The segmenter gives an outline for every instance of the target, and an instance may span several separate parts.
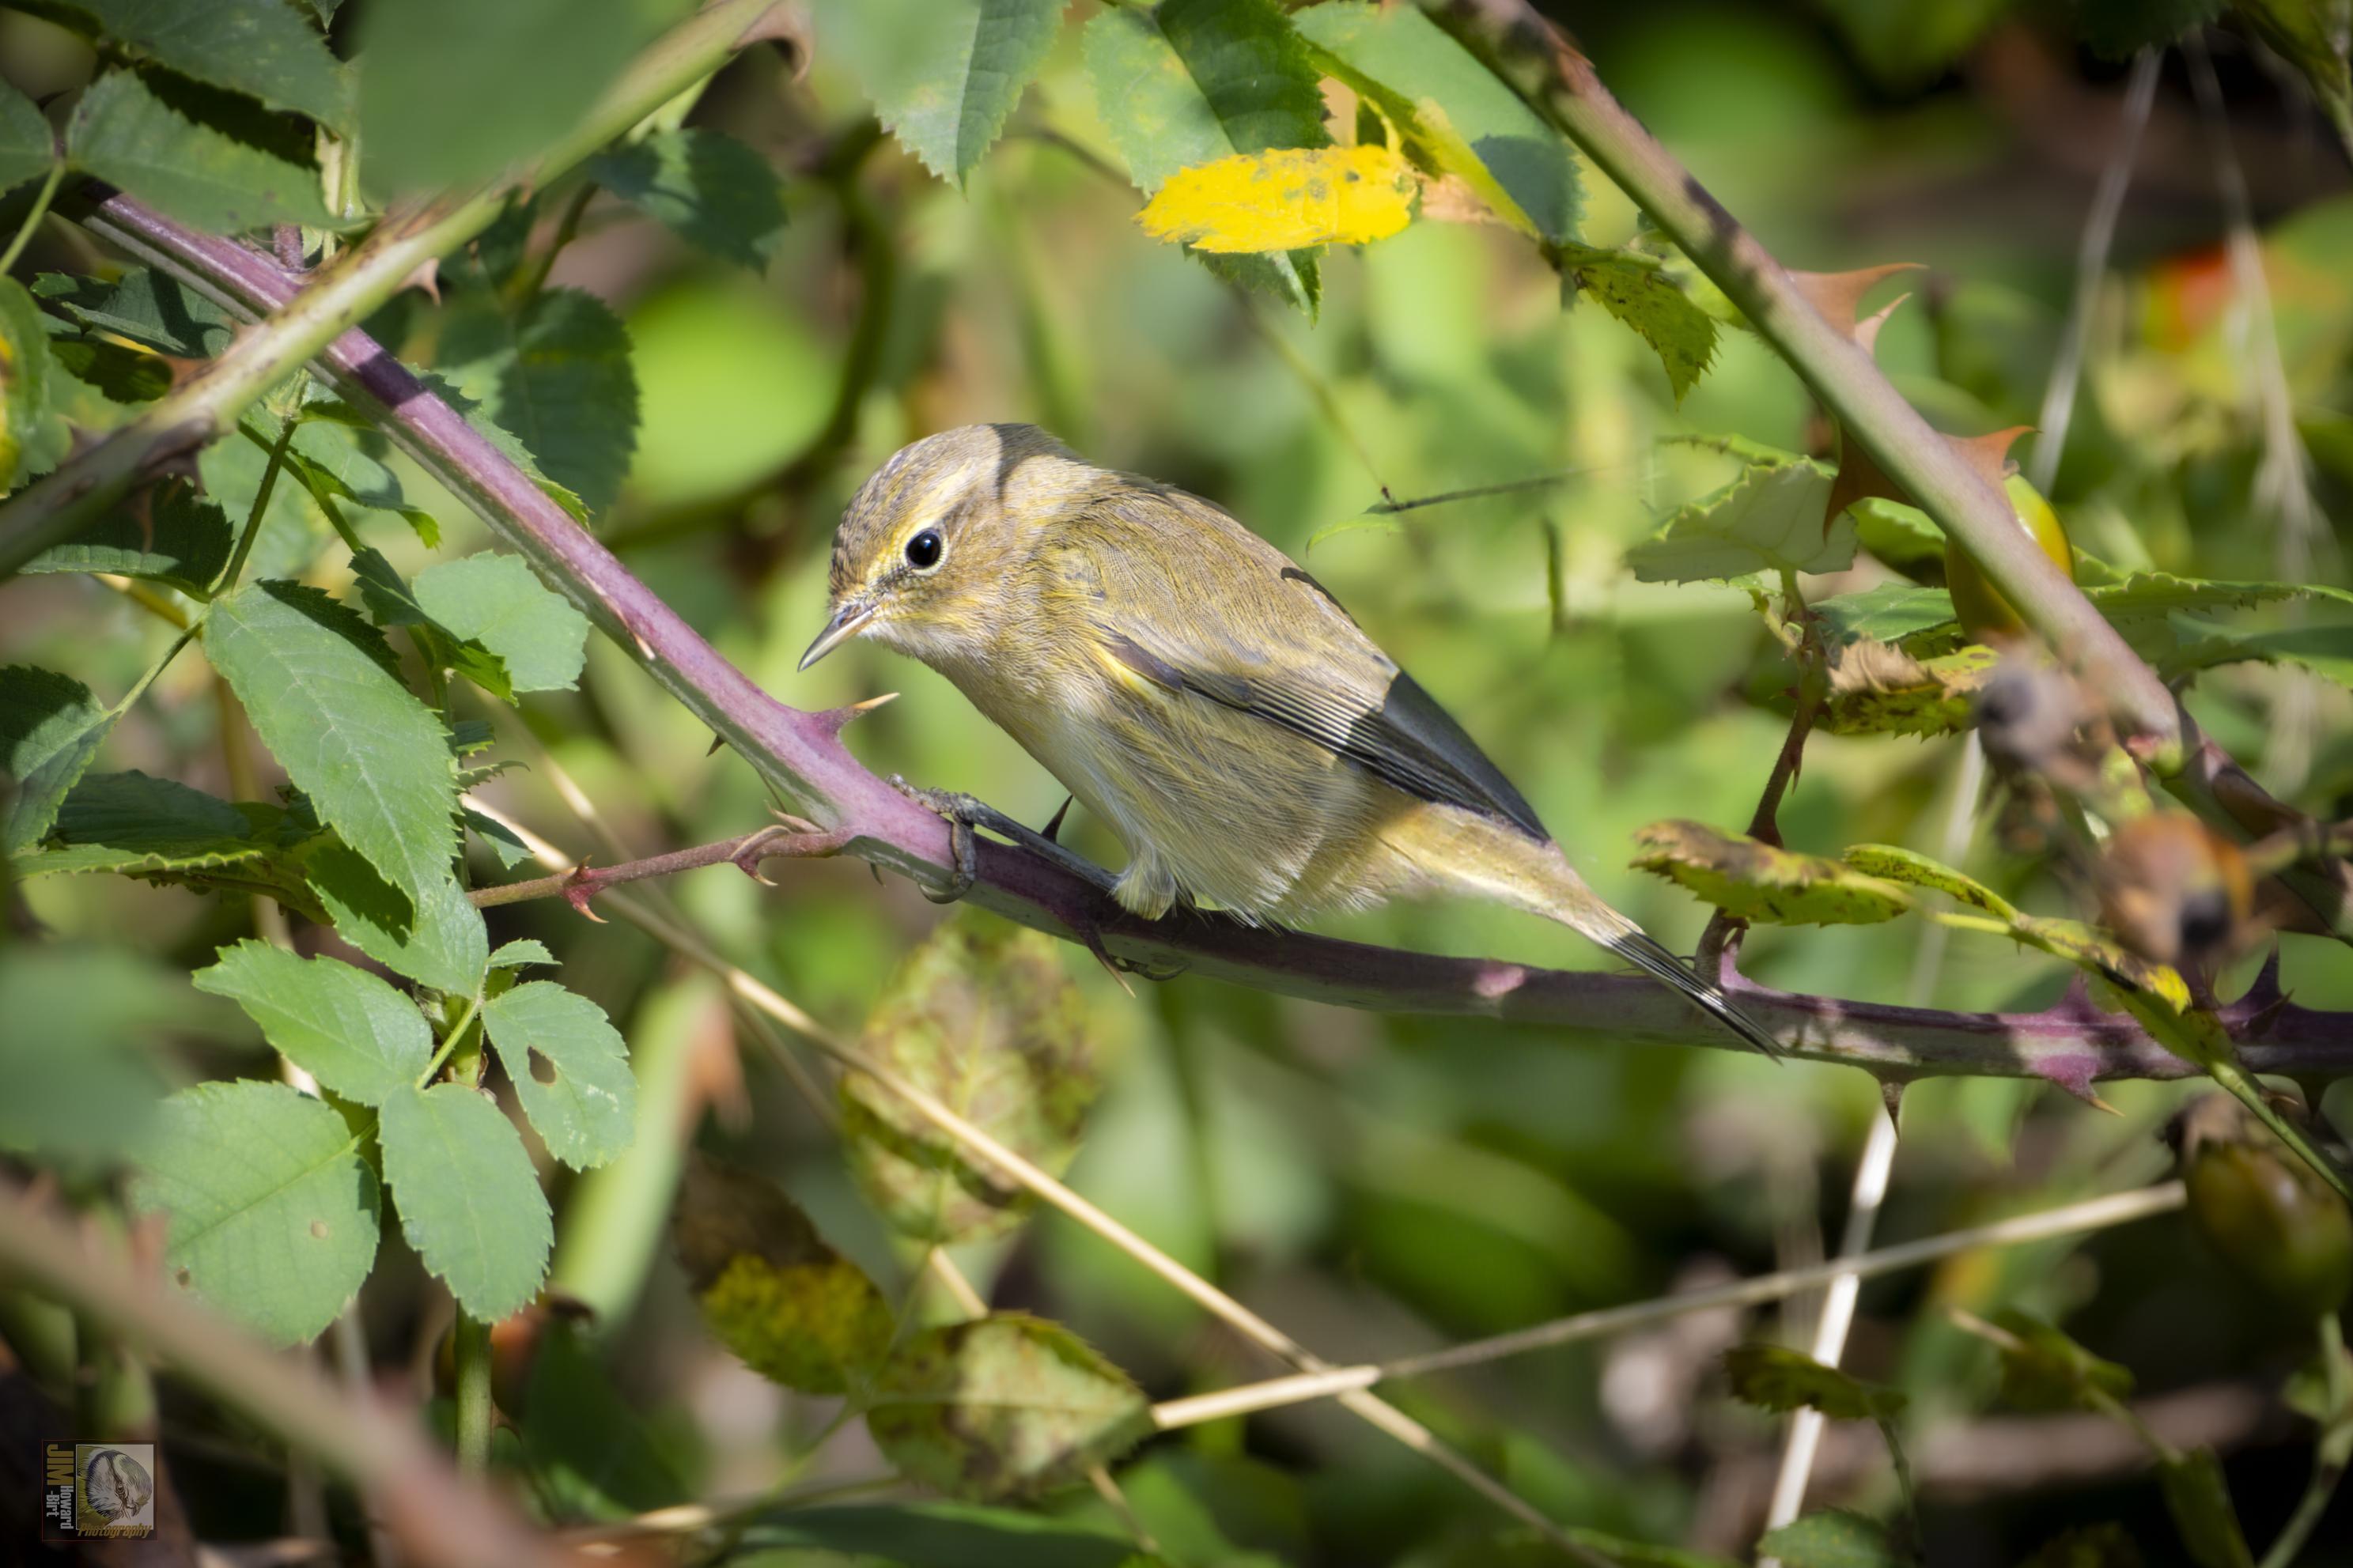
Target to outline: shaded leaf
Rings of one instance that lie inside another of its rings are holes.
[[[541,490],[577,521],[587,522],[590,510],[575,491],[548,476],[533,454],[514,434],[498,423],[478,397],[470,395],[438,371],[419,370],[414,372],[427,387],[450,405],[480,436],[511,462],[530,477]]]
[[[1785,1568],[1901,1568],[1909,1559],[1896,1547],[1885,1526],[1862,1515],[1833,1509],[1807,1515],[1766,1534],[1757,1542],[1758,1556],[1778,1559]]]
[[[391,1190],[406,1237],[430,1272],[443,1279],[470,1316],[494,1322],[528,1304],[544,1278],[553,1237],[549,1209],[519,1133],[488,1097],[459,1083],[440,1083],[422,1091],[406,1087],[384,1101],[377,1122],[385,1180]]]
[[[994,919],[965,917],[944,921],[893,973],[865,1026],[862,1048],[1008,1146],[1055,1174],[1065,1169],[1075,1153],[1084,1117],[1099,1088],[1082,999],[1064,971],[1057,942]],[[840,1080],[840,1095],[854,1170],[870,1199],[889,1223],[919,1240],[964,1241],[1000,1233],[1017,1224],[1027,1199],[965,1161],[950,1141],[882,1086],[853,1070]]]
[[[1941,573],[1947,542],[1943,532],[1918,508],[1883,497],[1866,496],[1853,502],[1850,510],[1856,521],[1860,544],[1880,561],[1911,575],[1932,567]]]
[[[509,870],[533,858],[533,852],[510,827],[469,806],[461,807],[460,817],[480,843],[491,852],[502,869]],[[461,790],[475,787],[460,778]]]
[[[192,485],[169,483],[141,492],[67,542],[47,548],[19,568],[25,573],[104,573],[163,581],[201,599],[227,563],[235,541],[235,530],[218,505],[200,496]]]
[[[2017,1310],[2005,1310],[1993,1315],[1995,1325],[2005,1331],[2012,1342],[1997,1342],[2002,1363],[2002,1396],[2006,1402],[2025,1410],[2048,1411],[2087,1406],[2098,1409],[2101,1401],[2121,1399],[2132,1393],[2135,1382],[2128,1369],[2092,1354],[2054,1325]]]
[[[485,290],[469,290],[450,304],[443,325],[440,352],[443,373],[494,421],[512,433],[533,455],[547,475],[576,493],[592,516],[610,505],[628,468],[638,425],[638,396],[626,328],[605,302],[577,289],[552,289],[534,296],[519,314],[511,314]]]
[[[1576,163],[1567,142],[1504,82],[1424,14],[1414,7],[1335,0],[1294,13],[1291,22],[1318,55],[1318,64],[1377,103],[1433,169],[1463,179],[1498,217],[1535,237],[1556,244],[1573,240],[1581,200]]]
[[[57,421],[52,407],[54,368],[51,345],[33,298],[15,279],[0,277],[0,493],[5,493],[38,466],[54,459],[51,437]]]
[[[115,184],[176,220],[208,232],[230,236],[269,224],[287,223],[319,228],[337,226],[320,198],[315,171],[279,157],[187,117],[156,95],[135,72],[118,69],[102,77],[87,90],[76,110],[69,133],[69,155],[75,165]]]
[[[533,1352],[519,1428],[523,1452],[536,1481],[565,1516],[617,1519],[685,1501],[691,1494],[644,1418],[615,1385],[595,1352],[571,1323],[558,1319],[546,1322]]]
[[[935,174],[960,184],[997,136],[1023,90],[1043,64],[1068,0],[862,0],[856,5],[829,7],[820,15],[824,41],[839,47],[887,128]]]
[[[1669,278],[1655,258],[1633,250],[1610,251],[1573,245],[1564,248],[1564,277],[1645,341],[1659,356],[1675,401],[1679,404],[1710,366],[1716,341],[1716,322]],[[1852,539],[1845,545],[1851,561]],[[1816,545],[1824,544],[1817,531]]]
[[[1639,852],[1630,864],[1677,882],[1706,901],[1741,919],[1785,924],[1870,923],[1892,919],[1912,908],[1912,900],[1902,887],[1858,872],[1830,859],[1781,849],[1744,835],[1728,834],[1686,819],[1653,823],[1636,833]]]
[[[111,284],[83,277],[47,272],[37,279],[33,292],[47,309],[87,330],[117,334],[161,353],[185,359],[212,358],[222,351],[234,334],[237,322],[222,307],[152,268],[132,268]]]
[[[636,1087],[623,1038],[595,1002],[554,982],[535,981],[515,986],[484,1004],[482,1024],[533,1127],[554,1158],[579,1170],[607,1163],[628,1147],[635,1134]]]
[[[7,81],[0,80],[0,194],[46,175],[58,160],[54,136],[48,124],[35,103]]]
[[[1899,1415],[1907,1400],[1898,1390],[1871,1384],[1795,1350],[1766,1342],[1749,1342],[1730,1347],[1721,1358],[1733,1396],[1745,1404],[1778,1414],[1810,1407],[1832,1419],[1885,1421]]]
[[[222,949],[216,963],[193,976],[197,990],[232,999],[259,1025],[268,1044],[343,1098],[375,1106],[409,1087],[424,1073],[432,1057],[433,1038],[416,1005],[380,978],[330,957],[307,959],[268,943],[249,939]]]
[[[2253,1559],[2238,1521],[2220,1462],[2211,1448],[2200,1447],[2160,1462],[2159,1477],[2166,1504],[2191,1559],[2202,1568],[2253,1568]]]
[[[1841,858],[1854,869],[1886,880],[1943,891],[1961,902],[2006,921],[2017,919],[2020,912],[2007,900],[1964,874],[1915,851],[1888,845],[1856,845],[1846,849]]]
[[[442,725],[386,667],[389,656],[379,633],[327,595],[292,583],[263,582],[242,585],[216,601],[204,625],[206,650],[242,702],[261,738],[325,822],[404,895],[421,903],[447,878],[454,849],[455,769]]]
[[[868,1429],[886,1458],[907,1478],[955,1495],[979,1500],[1029,1497],[1081,1481],[1091,1466],[1113,1460],[1152,1430],[1149,1404],[1127,1376],[1062,1326],[1009,1311],[926,1331],[902,1346],[882,1367],[866,1410]]]
[[[117,716],[98,704],[85,686],[69,677],[29,665],[0,668],[0,784],[14,784],[14,798],[0,823],[0,847],[13,852],[26,848],[47,835],[68,794],[82,775]]]
[[[1417,186],[1410,168],[1398,154],[1381,145],[1283,150],[1234,156],[1181,170],[1166,182],[1137,218],[1150,237],[1216,253],[1259,253],[1295,249],[1333,243],[1363,244],[1401,232],[1409,220]]]
[[[1852,565],[1856,542],[1852,521],[1842,513],[1825,537],[1820,520],[1831,477],[1829,468],[1809,459],[1794,462],[1754,465],[1727,486],[1677,510],[1652,539],[1627,551],[1625,561],[1639,580],[1678,582],[1732,579],[1760,572],[1831,572]]]
[[[737,1167],[697,1153],[685,1168],[671,1221],[672,1242],[714,1335],[752,1369],[786,1386],[814,1394],[839,1394],[867,1386],[889,1349],[892,1330],[892,1310],[866,1274],[828,1245],[801,1209],[773,1184]]]
[[[755,270],[765,268],[781,241],[786,222],[780,177],[765,158],[739,141],[711,130],[691,128],[659,132],[600,153],[586,166],[590,178],[709,253]]]
[[[459,639],[478,643],[501,659],[516,692],[574,689],[584,661],[589,623],[570,603],[547,588],[521,557],[487,552],[469,557],[438,563],[419,574],[414,585],[417,601],[427,616]]]
[[[2251,661],[2293,664],[2343,685],[2353,686],[2353,625],[2337,623],[2293,626],[2267,631],[2218,634],[2181,646],[2163,660],[2159,669],[2168,680],[2228,663]]]
[[[1484,1539],[1473,1538],[1442,1559],[1442,1568],[1562,1568],[1569,1560],[1553,1541],[1528,1530],[1511,1530]],[[1567,1526],[1561,1530],[1570,1542],[1620,1568],[1736,1568],[1729,1560],[1705,1552],[1625,1539],[1584,1527]]]
[[[349,107],[341,68],[320,33],[282,0],[64,0],[61,7],[84,14],[98,25],[98,36],[114,49],[136,58],[148,59],[198,80],[251,95],[272,107],[305,114],[332,127],[347,124]]]
[[[110,873],[132,876],[155,883],[268,896],[314,920],[327,919],[311,890],[297,855],[303,835],[285,831],[284,813],[260,805],[237,806],[182,784],[133,772],[86,775],[66,798],[57,818],[52,847],[16,858],[11,868],[20,878],[50,874]]]
[[[49,345],[53,363],[75,379],[88,384],[111,402],[126,405],[153,401],[171,390],[172,368],[168,360],[127,345],[90,336],[53,336]]]
[[[164,1100],[158,1131],[132,1194],[136,1207],[163,1212],[167,1225],[164,1262],[166,1277],[212,1308],[281,1344],[308,1340],[332,1321],[371,1271],[379,1237],[376,1179],[358,1152],[359,1139],[331,1107],[280,1083],[238,1081],[198,1084]]]
[[[340,936],[364,953],[402,976],[445,992],[470,995],[480,987],[487,967],[488,940],[484,921],[448,871],[416,889],[396,889],[361,856],[338,838],[328,836],[306,850],[302,863],[312,890]]]
[[[1110,9],[1086,25],[1083,38],[1086,65],[1102,118],[1138,188],[1151,196],[1179,170],[1234,154],[1326,145],[1317,71],[1288,22],[1269,0],[1168,0],[1150,10]],[[1312,252],[1219,260],[1214,268],[1234,280],[1279,294],[1312,314],[1321,286]]]

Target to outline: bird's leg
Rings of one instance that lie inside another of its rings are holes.
[[[981,827],[1045,859],[1102,891],[1108,892],[1115,879],[1109,872],[1057,844],[1050,834],[1039,833],[967,793],[919,787],[894,774],[889,782],[902,793],[944,818],[950,825],[955,867],[947,888],[939,891],[924,889],[925,896],[936,902],[952,902],[966,895],[976,878],[976,855],[972,830]]]

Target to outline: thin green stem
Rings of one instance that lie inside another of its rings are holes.
[[[264,520],[297,425],[297,419],[290,415],[285,420],[278,438],[268,447],[268,457],[248,516],[230,559],[210,591],[215,595],[235,584],[241,574]]]
[[[64,163],[60,160],[53,163],[47,175],[37,194],[32,206],[5,251],[0,253],[0,275],[5,275],[14,265],[29,241],[31,236],[47,213],[65,172]]]
[[[459,1473],[479,1478],[487,1471],[491,1432],[494,1425],[491,1384],[491,1325],[460,1310],[453,1329],[456,1430],[455,1451]]]
[[[461,1040],[478,1015],[481,1005],[481,997],[479,993],[469,998],[458,1019],[444,1037],[428,1066],[417,1079],[416,1087],[421,1090],[429,1084]]]
[[[568,199],[547,245],[520,264],[501,291],[508,310],[521,310],[545,288],[550,272],[561,253],[576,237],[585,211],[599,187],[593,180],[583,180]]]
[[[2353,1387],[2349,1387],[2342,1329],[2335,1310],[2322,1312],[2316,1326],[2327,1397],[2327,1415],[2316,1436],[2311,1475],[2296,1507],[2256,1568],[2290,1568],[2328,1508],[2353,1457]]]

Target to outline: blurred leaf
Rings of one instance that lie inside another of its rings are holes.
[[[1177,171],[1138,215],[1138,222],[1151,237],[1217,253],[1265,253],[1331,244],[1362,244],[1397,234],[1409,222],[1417,186],[1411,169],[1397,153],[1378,145],[1283,150],[1227,158]]]
[[[2178,613],[2202,613],[2303,598],[2319,598],[2353,604],[2353,593],[2322,584],[2268,582],[2224,582],[2152,572],[2132,574],[2120,582],[2085,586],[2084,595],[2145,654],[2168,649],[2174,641],[2167,618]]]
[[[516,692],[575,689],[584,660],[589,623],[571,604],[547,588],[521,557],[487,552],[438,563],[419,574],[415,582],[416,600],[431,618],[459,639],[478,642],[501,659]]]
[[[1670,279],[1654,258],[1634,251],[1609,251],[1573,245],[1563,247],[1564,277],[1647,342],[1659,356],[1678,405],[1710,366],[1716,340],[1716,324],[1706,312]],[[1813,546],[1820,547],[1818,526]],[[1852,540],[1845,545],[1851,562]]]
[[[1762,1536],[1756,1546],[1759,1557],[1778,1559],[1784,1568],[1903,1568],[1909,1561],[1907,1554],[1898,1550],[1884,1525],[1862,1515],[1838,1509],[1809,1514]]]
[[[345,127],[350,110],[342,70],[320,34],[283,0],[55,0],[55,11],[88,16],[109,50],[152,61],[201,81],[251,95],[272,107],[301,113],[330,126]]]
[[[1150,196],[1180,170],[1235,154],[1326,145],[1317,71],[1299,37],[1270,0],[1166,0],[1151,9],[1111,9],[1088,23],[1083,35],[1085,60],[1100,114],[1138,187]],[[1218,260],[1212,269],[1246,285],[1276,293],[1313,314],[1321,297],[1316,260],[1311,252]]]
[[[2011,1308],[1993,1315],[1993,1322],[2010,1335],[2014,1343],[1997,1342],[2002,1363],[2002,1396],[2006,1403],[2029,1411],[2052,1411],[2081,1407],[2100,1408],[2103,1402],[2124,1399],[2132,1393],[2135,1382],[2128,1369],[2093,1355],[2058,1328],[2040,1319]]]
[[[1115,1459],[1152,1430],[1149,1403],[1126,1375],[1062,1326],[1020,1313],[1000,1312],[978,1320],[927,1330],[902,1345],[882,1366],[866,1410],[867,1427],[885,1457],[907,1478],[953,1495],[982,1500],[1034,1496],[1083,1480],[1089,1467]]]
[[[1871,1384],[1793,1349],[1766,1342],[1747,1342],[1728,1348],[1721,1358],[1733,1396],[1743,1403],[1777,1414],[1810,1407],[1832,1419],[1885,1421],[1899,1415],[1907,1400],[1898,1390]]]
[[[1871,923],[1893,919],[1914,907],[1904,888],[1861,873],[1829,859],[1778,848],[1745,835],[1728,834],[1693,821],[1678,820],[1651,823],[1635,834],[1640,851],[1630,864],[1678,883],[1710,903],[1740,919],[1783,924]]]
[[[422,1091],[406,1086],[384,1101],[377,1122],[385,1181],[390,1189],[407,1240],[429,1271],[445,1282],[469,1316],[493,1322],[528,1305],[543,1279],[552,1243],[551,1215],[519,1134],[491,1098],[461,1084],[445,1081]]]
[[[2109,1521],[2070,1530],[2048,1541],[2021,1564],[2019,1568],[2142,1568],[2143,1558],[2131,1538],[2118,1522]]]
[[[892,1312],[866,1274],[827,1244],[807,1217],[775,1184],[708,1156],[693,1154],[684,1169],[671,1225],[672,1242],[714,1335],[752,1369],[786,1386],[814,1394],[839,1394],[866,1386],[890,1348]]]
[[[0,79],[0,195],[18,185],[45,176],[58,160],[54,136],[48,124],[37,105],[10,83]]]
[[[854,1553],[909,1568],[1135,1568],[1134,1543],[1125,1533],[1106,1532],[1028,1511],[950,1502],[924,1501],[845,1507],[783,1507],[754,1517],[740,1537],[743,1546],[765,1551],[811,1550]]]
[[[533,965],[556,966],[558,963],[545,944],[534,939],[519,939],[503,944],[491,954],[489,961],[490,966],[495,968],[521,968]]]
[[[2341,135],[2353,139],[2353,66],[2348,66],[2348,49],[2353,49],[2353,0],[2232,0],[2232,9],[2243,24],[2301,74]],[[2169,0],[2172,5],[2186,5],[2190,0]]]
[[[8,490],[35,466],[36,456],[43,453],[56,419],[51,406],[54,369],[51,349],[39,310],[26,289],[13,279],[0,278],[0,494]]]
[[[494,421],[520,438],[549,477],[575,492],[591,516],[609,507],[628,469],[638,423],[638,400],[626,328],[603,301],[577,289],[551,289],[535,295],[518,314],[510,314],[493,295],[472,289],[450,301],[443,321],[440,352],[443,372]]]
[[[1893,882],[1936,889],[1963,903],[2006,921],[2017,919],[2020,913],[2009,901],[1957,870],[1912,850],[1888,845],[1855,845],[1845,850],[1841,858],[1853,869]]]
[[[117,715],[99,706],[85,685],[67,676],[28,665],[0,668],[0,784],[14,784],[14,796],[0,836],[0,847],[15,853],[37,843],[49,833],[64,799],[88,767]]]
[[[944,921],[893,972],[866,1024],[861,1048],[1013,1150],[1057,1175],[1069,1166],[1100,1080],[1090,1046],[1083,1002],[1062,966],[1059,942],[993,918],[964,916]],[[841,1079],[839,1092],[853,1166],[870,1200],[891,1225],[920,1241],[962,1242],[1004,1233],[1027,1211],[1026,1194],[1005,1187],[964,1160],[950,1140],[884,1088],[854,1070]]]
[[[1983,646],[1968,645],[1950,654],[1919,659],[1899,648],[1864,637],[1830,648],[1831,695],[1816,721],[1820,730],[1840,735],[1874,733],[1925,736],[1957,733],[1973,725],[1975,700],[2000,663],[2000,654]]]
[[[533,1126],[555,1158],[578,1170],[605,1164],[628,1148],[636,1131],[636,1085],[624,1040],[601,1008],[586,997],[553,982],[536,981],[518,985],[487,1002],[480,1011],[484,1027]]]
[[[1027,85],[1045,61],[1068,0],[860,0],[859,5],[828,6],[819,13],[824,43],[838,47],[859,78],[883,124],[934,174],[960,184],[995,141]]]
[[[447,877],[455,845],[455,769],[440,722],[386,668],[389,652],[376,630],[323,593],[294,584],[267,581],[245,584],[216,601],[203,628],[206,653],[242,702],[259,736],[326,823],[406,896],[421,904]]]
[[[180,981],[126,951],[19,941],[0,948],[0,1150],[44,1155],[51,1163],[87,1156],[103,1157],[139,1148],[153,1124],[164,1081],[152,1051],[162,1030],[185,1023],[186,996]]]
[[[2253,1559],[2241,1529],[2219,1460],[2211,1448],[2201,1447],[2160,1461],[2159,1477],[2168,1510],[2181,1535],[2183,1546],[2200,1568],[2253,1568]]]
[[[1514,90],[1419,10],[1408,6],[1335,0],[1292,14],[1292,23],[1318,55],[1318,64],[1377,103],[1432,168],[1464,180],[1498,217],[1533,237],[1558,245],[1574,239],[1580,201],[1577,163],[1565,139],[1536,114]]]
[[[1899,89],[1922,87],[1950,69],[1994,24],[2013,9],[2014,0],[1915,0],[1908,5],[1888,5],[1881,0],[1817,0],[1864,66],[1882,85]]]
[[[164,1265],[168,1278],[211,1307],[281,1345],[311,1339],[335,1319],[372,1269],[379,1236],[376,1179],[358,1152],[359,1138],[333,1109],[283,1084],[242,1080],[195,1085],[164,1101],[159,1134],[144,1158],[132,1202],[167,1216]]]
[[[486,174],[537,151],[574,126],[644,42],[690,8],[690,0],[505,0],[488,5],[470,0],[404,0],[364,8],[353,46],[359,63],[359,121],[368,178],[395,192],[448,184]]]
[[[405,977],[445,992],[469,996],[480,986],[487,964],[488,939],[483,919],[449,872],[417,889],[396,890],[366,860],[336,837],[328,837],[305,850],[303,863],[311,886],[340,936],[362,952]]]
[[[2232,1272],[2275,1303],[2295,1322],[2308,1322],[2339,1310],[2353,1291],[2353,1215],[2319,1173],[2272,1135],[2248,1110],[2226,1095],[2207,1095],[2192,1101],[2178,1115],[2169,1129],[2188,1192],[2188,1214],[2197,1233]]]
[[[253,1019],[270,1046],[336,1095],[375,1106],[411,1086],[425,1072],[433,1053],[433,1037],[415,1004],[375,975],[330,957],[306,959],[269,943],[248,939],[221,949],[216,963],[193,975],[196,989],[233,1000]]]
[[[161,353],[185,359],[207,359],[222,352],[237,330],[237,321],[225,309],[167,276],[149,268],[133,268],[111,283],[78,276],[46,272],[37,279],[33,291],[47,309],[88,330],[114,333]]]
[[[214,234],[231,235],[280,222],[323,229],[338,226],[322,203],[316,171],[273,155],[211,126],[192,120],[157,96],[135,72],[119,69],[102,77],[88,89],[76,109],[69,132],[69,155],[75,165],[107,181],[182,223]]]
[[[470,806],[460,809],[461,819],[498,861],[502,870],[510,870],[533,858],[533,852],[512,829]],[[466,787],[461,778],[461,790]]]
[[[1917,508],[1883,497],[1867,496],[1853,502],[1849,510],[1857,523],[1859,543],[1884,564],[1913,576],[1933,565],[1936,572],[1942,573],[1946,542],[1944,533]],[[1878,591],[1901,591],[1901,584],[1887,584]]]
[[[691,1495],[642,1415],[621,1395],[595,1353],[570,1323],[558,1320],[547,1322],[534,1353],[519,1428],[524,1458],[559,1517],[617,1519],[686,1501]]]
[[[1849,643],[1869,639],[1894,645],[1924,632],[1952,624],[1955,616],[1949,595],[1943,589],[1889,582],[1866,590],[1827,597],[1807,605],[1833,639]]]
[[[600,153],[586,165],[587,176],[711,254],[758,271],[765,268],[781,240],[787,221],[779,176],[765,157],[742,142],[717,132],[691,128],[661,132]]]
[[[2229,0],[2072,0],[2076,33],[2097,53],[2119,58],[2143,47],[2168,44],[2190,29],[2217,19]]]
[[[227,563],[235,541],[235,530],[218,505],[201,497],[191,484],[158,484],[132,497],[71,539],[43,551],[19,568],[26,573],[104,573],[162,581],[201,599]]]
[[[427,511],[409,503],[396,474],[361,445],[364,430],[356,415],[337,401],[307,404],[301,413],[301,423],[284,457],[293,475],[311,492],[350,506],[393,512],[403,518],[428,549],[440,545],[439,522]]]
[[[1624,559],[1638,579],[1648,583],[1735,579],[1761,572],[1833,572],[1851,566],[1856,546],[1852,518],[1841,514],[1825,536],[1821,520],[1831,480],[1831,469],[1808,458],[1793,462],[1753,465],[1729,485],[1676,510],[1653,538],[1629,549]]]
[[[2161,662],[2160,671],[2169,682],[2190,673],[2230,663],[2250,661],[2293,664],[2345,686],[2353,686],[2353,625],[2337,624],[2293,626],[2269,631],[2218,634],[2181,646]]]

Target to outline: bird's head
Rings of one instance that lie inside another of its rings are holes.
[[[1008,583],[1040,531],[1098,484],[1101,476],[1043,430],[1024,424],[966,426],[928,437],[898,451],[865,482],[844,513],[831,553],[828,623],[799,662],[803,670],[854,636],[868,636],[929,662],[976,649],[1002,630]]]

